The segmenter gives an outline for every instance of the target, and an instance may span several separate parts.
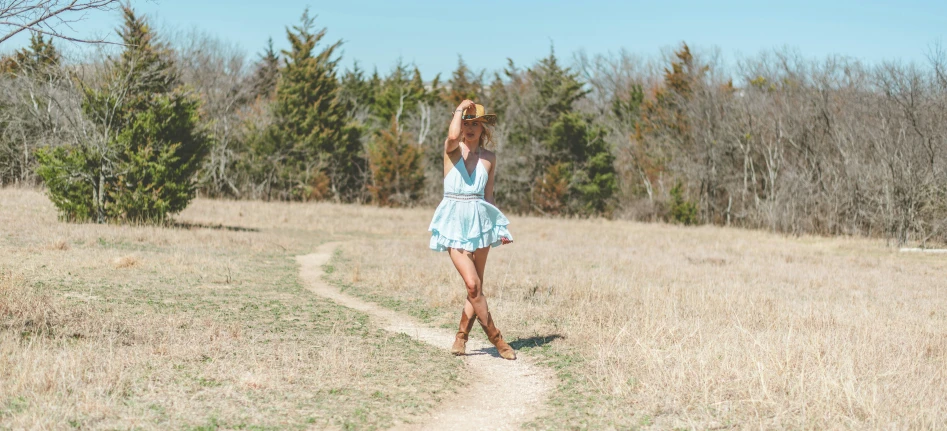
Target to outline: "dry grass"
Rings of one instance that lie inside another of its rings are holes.
[[[560,373],[562,385],[554,400],[557,410],[537,426],[541,428],[831,429],[939,429],[947,422],[947,297],[944,293],[947,258],[900,254],[876,241],[855,239],[789,238],[758,232],[710,227],[689,228],[596,220],[576,221],[514,218],[512,228],[518,242],[492,251],[484,285],[498,324],[512,340],[562,338],[538,349]],[[416,232],[409,237],[348,242],[336,262],[336,281],[365,296],[416,313],[428,313],[435,322],[452,327],[465,292],[447,256],[426,250],[425,230],[429,215],[425,210],[393,213],[408,223],[397,231]]]
[[[447,354],[400,336],[392,336],[369,325],[366,316],[334,305],[308,293],[299,283],[294,258],[332,237],[318,226],[245,229],[237,218],[221,228],[170,229],[146,227],[58,224],[53,208],[41,193],[0,189],[0,429],[44,428],[139,429],[195,428],[383,428],[436,405],[460,374],[462,365]]]
[[[139,257],[133,256],[124,256],[113,259],[112,263],[114,267],[119,269],[122,268],[128,268],[137,265],[140,261]]]
[[[594,220],[577,221],[512,218],[516,244],[492,250],[484,286],[499,326],[514,345],[539,355],[560,373],[561,386],[539,428],[750,429],[940,429],[947,423],[947,299],[943,292],[947,260],[944,255],[900,254],[878,242],[858,239],[790,238],[758,232],[708,227],[692,228]],[[35,194],[6,191],[0,198],[0,226],[37,221],[26,229],[5,227],[0,260],[9,284],[30,285],[61,302],[50,321],[83,335],[70,339],[71,330],[56,330],[60,337],[30,336],[27,350],[18,330],[2,330],[0,379],[20,378],[15,391],[0,385],[0,423],[24,424],[39,417],[56,427],[76,418],[93,427],[177,427],[227,419],[229,428],[244,423],[289,427],[273,418],[304,404],[317,425],[345,426],[347,420],[370,427],[397,421],[405,402],[372,402],[369,390],[379,387],[387,397],[404,396],[428,385],[450,385],[452,367],[439,363],[442,354],[393,342],[361,324],[357,314],[305,299],[288,276],[294,269],[286,257],[310,250],[329,237],[347,241],[333,263],[333,279],[355,293],[447,326],[453,326],[465,291],[446,255],[426,250],[429,209],[395,210],[325,204],[273,204],[199,200],[180,216],[185,223],[219,229],[162,229],[56,224],[47,203]],[[347,383],[366,390],[347,393],[355,408],[331,392]],[[319,326],[309,315],[334,315],[336,326]],[[124,256],[136,256],[137,265],[119,269],[111,263]],[[437,392],[418,395],[408,405],[434,402]],[[305,390],[320,394],[320,401],[306,404]],[[69,243],[67,251],[48,246],[58,241]],[[245,307],[278,304],[263,311]]]

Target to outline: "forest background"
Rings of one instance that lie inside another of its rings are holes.
[[[771,50],[725,66],[719,50],[692,48],[683,42],[658,56],[577,53],[564,60],[551,45],[547,55],[527,66],[509,62],[502,70],[488,71],[467,65],[459,55],[451,76],[423,76],[416,66],[402,61],[387,70],[369,69],[341,56],[341,44],[307,11],[285,30],[289,49],[277,51],[272,42],[252,58],[222,39],[196,31],[163,34],[128,6],[118,30],[124,44],[85,51],[81,58],[64,58],[53,39],[34,32],[29,46],[3,57],[0,78],[0,185],[44,186],[65,220],[165,222],[197,195],[234,199],[287,200],[328,200],[390,206],[434,205],[441,198],[441,142],[454,105],[468,97],[501,116],[489,147],[499,154],[497,204],[509,213],[557,216],[606,217],[737,226],[797,234],[880,236],[900,243],[947,240],[947,161],[944,144],[947,132],[947,54],[934,44],[925,63],[884,62],[871,66],[841,55],[813,61],[790,49]]]

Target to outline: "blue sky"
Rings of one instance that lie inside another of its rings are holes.
[[[156,27],[186,30],[195,27],[234,43],[254,56],[264,48],[267,38],[272,37],[277,48],[285,48],[285,26],[295,24],[308,4],[318,27],[328,27],[327,40],[344,40],[342,66],[349,67],[356,58],[362,66],[387,71],[399,58],[418,66],[427,80],[437,72],[447,76],[456,67],[458,53],[474,69],[500,70],[511,57],[518,65],[528,65],[549,53],[550,44],[554,44],[557,54],[567,59],[580,48],[591,54],[614,52],[623,49],[645,56],[657,55],[662,48],[685,42],[698,48],[719,47],[727,62],[768,49],[787,46],[797,49],[806,57],[820,58],[830,54],[842,54],[873,63],[885,60],[923,61],[932,43],[943,41],[947,26],[947,1],[806,0],[789,2],[745,1],[537,1],[531,0],[462,2],[438,0],[397,1],[231,0],[132,0],[136,9],[151,16]],[[90,13],[86,19],[74,26],[74,34],[81,36],[108,34],[120,23],[120,14]],[[24,37],[4,43],[0,50],[7,52],[22,45]]]

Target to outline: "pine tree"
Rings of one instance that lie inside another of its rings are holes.
[[[609,151],[604,138],[605,132],[603,128],[592,125],[590,119],[576,112],[561,114],[557,121],[550,128],[549,137],[547,142],[556,164],[567,164],[570,169],[568,194],[563,196],[568,203],[565,212],[580,215],[609,215],[614,206],[614,195],[617,190],[617,180],[614,168],[614,157]]]
[[[471,71],[463,60],[461,56],[458,56],[458,65],[452,74],[449,84],[450,89],[445,95],[445,99],[448,104],[453,107],[458,106],[464,99],[479,101],[483,95],[483,71],[479,74],[475,74]]]
[[[74,221],[93,219],[99,221],[164,222],[169,215],[183,210],[194,196],[196,187],[194,176],[209,148],[209,139],[197,128],[199,99],[187,93],[181,86],[167,46],[156,39],[144,18],[137,16],[131,8],[124,7],[124,26],[120,31],[125,49],[118,57],[109,59],[109,80],[102,86],[92,87],[84,86],[84,114],[103,131],[101,138],[73,146],[66,146],[42,152],[38,155],[41,165],[39,172],[46,182],[48,193],[59,209],[63,219]]]
[[[427,87],[425,91],[425,95],[423,99],[427,104],[431,105],[435,105],[441,102],[443,99],[444,90],[441,86],[441,77],[439,72],[431,81],[428,88]]]
[[[680,159],[675,160],[675,154],[691,156],[697,154],[696,141],[691,129],[685,109],[699,84],[709,71],[709,67],[699,65],[688,46],[685,42],[674,54],[669,67],[664,69],[664,85],[654,90],[654,97],[643,101],[640,105],[640,119],[637,125],[631,147],[634,162],[646,181],[654,184],[668,171],[671,164],[685,161]],[[678,187],[676,193],[682,194],[687,187]]]
[[[268,39],[267,47],[253,67],[253,73],[250,79],[251,90],[253,97],[267,99],[274,94],[278,80],[279,74],[279,58],[273,47],[273,39]]]
[[[409,87],[409,91],[416,104],[433,104],[439,100],[438,94],[440,89],[438,88],[439,82],[439,75],[435,76],[434,80],[432,80],[430,90],[424,82],[420,70],[415,66],[412,73],[412,78]]]
[[[641,115],[641,106],[644,101],[644,92],[641,84],[634,84],[629,87],[627,93],[623,94],[616,94],[611,103],[612,115],[621,123],[628,123],[633,127],[637,125]]]
[[[696,84],[710,69],[706,66],[698,66],[686,42],[674,53],[675,59],[671,61],[670,68],[664,68],[664,87],[655,92],[655,97],[642,103],[642,126],[638,138],[644,138],[644,135],[669,135],[675,140],[686,146],[690,145],[689,127],[682,109],[692,96]]]
[[[510,81],[505,83],[497,76],[492,84],[491,94],[500,112],[505,111],[511,101],[506,99],[512,94],[521,110],[527,111],[522,120],[512,125],[507,139],[515,161],[511,167],[516,172],[512,177],[521,179],[512,185],[517,195],[513,200],[530,203],[525,209],[546,214],[607,215],[611,212],[617,187],[612,155],[604,140],[605,131],[593,123],[591,118],[576,111],[574,105],[588,93],[579,79],[578,73],[560,65],[552,49],[550,54],[522,74],[511,61],[504,72]]]
[[[351,107],[341,96],[340,86],[336,76],[336,69],[339,59],[334,56],[342,41],[325,46],[318,54],[314,54],[315,48],[326,35],[326,29],[315,30],[315,22],[306,9],[303,14],[299,25],[287,29],[287,36],[291,45],[290,50],[283,52],[285,63],[280,73],[273,110],[274,122],[254,144],[256,152],[275,159],[279,172],[273,176],[273,186],[284,198],[303,199],[325,198],[329,194],[340,200],[353,200],[362,188],[360,174],[364,169],[364,162],[361,156],[360,132],[349,116]],[[328,178],[328,191],[321,190],[321,185],[325,185]]]
[[[32,32],[30,39],[30,45],[17,51],[12,55],[4,57],[0,62],[0,71],[11,74],[17,74],[23,71],[30,73],[40,73],[44,70],[51,67],[58,67],[61,61],[61,55],[52,42],[52,39],[46,40],[42,33]]]
[[[419,103],[426,99],[426,91],[419,70],[415,67],[413,71],[409,71],[408,65],[399,60],[388,76],[382,81],[380,90],[374,104],[373,113],[378,120],[387,121],[393,116],[397,118],[399,122],[405,113],[416,111]],[[412,79],[407,79],[410,73]]]
[[[406,206],[416,201],[419,197],[424,185],[424,174],[422,164],[423,157],[421,147],[413,144],[413,139],[409,134],[402,132],[396,119],[392,118],[389,129],[380,131],[368,146],[369,164],[372,176],[372,181],[368,188],[374,203],[381,206]]]
[[[566,68],[561,67],[553,49],[550,49],[550,55],[540,60],[538,64],[529,70],[528,74],[532,84],[539,93],[539,101],[543,107],[543,111],[552,122],[560,115],[572,111],[575,102],[587,95],[589,91],[584,89],[578,73]]]
[[[490,108],[493,112],[497,114],[500,118],[504,117],[507,111],[507,105],[509,102],[509,96],[507,86],[504,82],[499,73],[494,73],[494,78],[485,93],[489,95],[484,101]]]
[[[568,213],[568,208],[566,199],[569,193],[569,186],[571,179],[570,165],[564,162],[561,162],[548,166],[543,174],[535,179],[531,193],[531,199],[533,203],[533,209],[544,215],[559,215]]]
[[[375,90],[372,86],[372,84],[365,76],[364,70],[360,68],[358,62],[355,61],[351,70],[347,70],[343,75],[341,81],[341,97],[349,104],[353,106],[357,109],[364,108],[368,109],[374,104],[375,98]]]
[[[372,75],[368,82],[368,86],[373,98],[373,104],[374,102],[374,98],[380,93],[382,85],[382,80],[380,76],[376,66],[373,70]]]
[[[114,69],[114,78],[129,77],[136,78],[129,83],[129,92],[142,102],[149,100],[149,94],[160,93],[168,93],[180,85],[179,75],[172,63],[173,56],[169,47],[163,42],[159,41],[144,17],[138,17],[130,7],[123,7],[124,26],[117,32],[121,38],[125,47],[117,60],[113,59]]]

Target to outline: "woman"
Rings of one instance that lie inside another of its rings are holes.
[[[490,131],[484,126],[496,124],[496,115],[485,113],[484,107],[469,100],[464,100],[453,113],[447,138],[444,144],[444,198],[436,210],[429,228],[431,232],[430,248],[436,251],[447,251],[455,267],[463,279],[467,290],[467,297],[454,343],[450,352],[456,355],[465,355],[465,345],[475,317],[479,321],[491,343],[495,345],[501,357],[511,360],[516,358],[515,351],[504,341],[500,332],[495,326],[482,293],[482,281],[489,248],[512,242],[512,237],[507,228],[509,221],[494,204],[493,190],[496,167],[496,155],[483,147],[490,142]]]

